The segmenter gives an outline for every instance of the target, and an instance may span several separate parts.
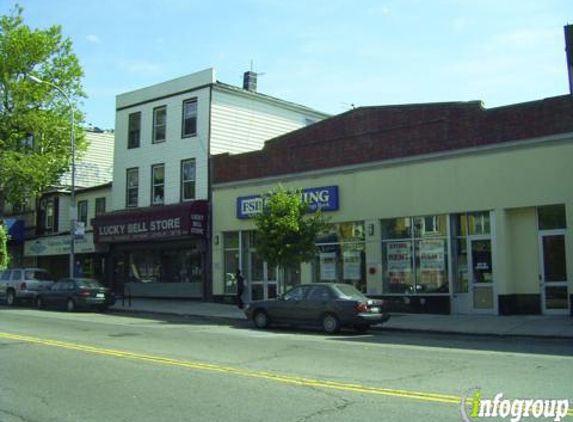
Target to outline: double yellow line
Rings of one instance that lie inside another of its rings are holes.
[[[196,370],[215,372],[257,379],[261,379],[286,384],[368,394],[394,397],[440,403],[460,405],[462,400],[460,396],[376,387],[372,387],[363,385],[307,378],[268,372],[243,369],[234,367],[198,362],[166,358],[158,356],[135,353],[80,344],[0,332],[0,339],[4,339],[24,342],[93,354],[135,360]],[[568,415],[573,417],[573,411],[569,411]]]

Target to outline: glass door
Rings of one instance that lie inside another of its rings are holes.
[[[250,295],[249,300],[251,301],[264,300],[276,298],[278,293],[277,284],[277,269],[265,262],[257,255],[255,251],[249,251],[249,270],[250,278],[249,287]]]
[[[542,309],[544,314],[569,314],[569,300],[567,280],[566,255],[565,238],[565,230],[553,230],[540,233],[539,238],[540,262],[540,275],[542,299]]]
[[[495,313],[496,308],[495,304],[494,281],[492,263],[492,243],[491,239],[481,239],[469,238],[470,253],[469,258],[470,262],[471,298],[471,305],[474,313]]]

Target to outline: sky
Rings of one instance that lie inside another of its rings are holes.
[[[116,95],[214,67],[218,81],[241,87],[243,72],[252,69],[259,73],[258,92],[304,105],[326,113],[337,114],[359,106],[481,100],[489,108],[562,95],[569,93],[563,26],[573,22],[573,1],[567,0],[177,0],[0,0],[0,15],[9,14],[17,2],[24,8],[24,22],[33,29],[61,25],[64,36],[69,37],[85,73],[83,86],[89,97],[82,103],[87,123],[105,129],[114,128]]]

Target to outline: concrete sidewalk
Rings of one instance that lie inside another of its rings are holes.
[[[374,326],[373,329],[436,333],[446,333],[478,335],[543,337],[562,338],[573,339],[573,317],[569,316],[516,315],[512,316],[472,315],[442,315],[420,314],[392,314],[391,320],[381,326]],[[244,313],[236,305],[230,305],[196,301],[146,299],[136,298],[131,301],[130,307],[127,300],[122,304],[121,298],[110,310],[114,312],[131,313],[145,313],[236,320],[246,320]]]

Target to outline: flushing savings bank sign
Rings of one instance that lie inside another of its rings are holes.
[[[302,189],[302,199],[310,205],[310,213],[319,209],[322,211],[335,211],[339,209],[339,203],[338,186],[328,186],[322,187]],[[256,214],[263,211],[264,203],[268,195],[252,195],[252,196],[237,197],[237,218],[242,219],[252,218]]]

